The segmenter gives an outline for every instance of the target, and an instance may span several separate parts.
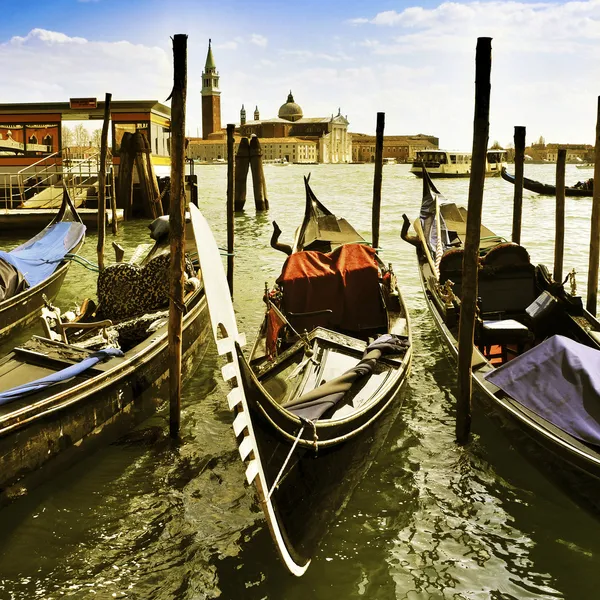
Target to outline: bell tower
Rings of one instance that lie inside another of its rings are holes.
[[[208,139],[208,134],[221,131],[221,111],[220,102],[219,75],[216,68],[212,52],[211,41],[209,38],[209,46],[204,71],[202,77],[202,89],[201,93],[202,99],[202,135],[204,140]]]

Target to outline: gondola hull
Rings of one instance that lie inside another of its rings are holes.
[[[35,319],[44,303],[44,295],[50,302],[56,297],[62,285],[71,264],[70,260],[63,260],[49,277],[37,284],[7,299],[0,302],[0,341],[17,329],[25,326]],[[82,222],[67,192],[65,190],[61,207],[53,221],[36,237],[41,236],[51,225],[62,222]],[[84,237],[69,251],[75,254],[80,250],[84,243]]]
[[[370,359],[377,343],[323,327],[316,327],[286,348],[281,347],[274,361],[264,355],[269,312],[248,360],[241,351],[242,344],[218,250],[208,226],[195,208],[190,207],[206,288],[214,336],[220,354],[231,356],[233,360],[223,367],[223,377],[233,383],[227,402],[235,415],[233,426],[248,483],[255,485],[259,500],[279,555],[290,572],[299,577],[306,571],[320,541],[384,441],[387,430],[400,407],[401,391],[411,370],[412,350],[408,313],[395,283],[389,283],[388,304],[385,313],[386,338],[393,346],[393,352]],[[340,381],[367,363],[371,366],[346,387],[343,383],[341,397],[317,418],[293,411],[285,401],[302,401],[315,390],[318,395],[324,388],[337,386]],[[321,243],[327,241],[309,232],[319,232],[319,226],[305,221],[294,246],[299,251],[307,239]],[[312,209],[320,211],[324,221],[330,223],[335,218],[314,200],[307,185],[307,219]],[[390,269],[389,280],[395,280]]]
[[[583,348],[597,360],[600,347],[600,322],[583,308],[580,298],[566,292],[562,284],[553,281],[545,267],[532,265],[527,252],[522,246],[504,241],[482,226],[478,275],[478,313],[470,372],[477,395],[488,412],[536,448],[539,456],[559,467],[563,479],[573,477],[597,489],[600,482],[600,446],[582,441],[594,439],[591,433],[586,439],[577,427],[561,428],[550,421],[560,415],[574,420],[581,418],[576,408],[580,399],[578,392],[567,383],[581,377],[587,381],[588,374],[566,370],[566,363],[580,364],[577,347]],[[458,338],[462,271],[461,266],[466,228],[467,212],[453,204],[441,203],[442,195],[426,180],[424,186],[421,216],[414,224],[418,237],[411,239],[405,233],[404,238],[416,247],[422,287],[429,310],[453,358],[458,361]],[[549,341],[561,338],[570,341],[571,355],[563,355],[558,370],[552,372],[552,361],[537,370],[531,366],[540,355],[537,351]],[[504,373],[511,381],[520,380],[520,387],[514,396],[493,384],[507,385],[495,377]],[[518,375],[514,365],[528,365],[519,368],[528,375]],[[528,353],[531,363],[519,362]],[[591,420],[595,419],[593,410],[585,416]],[[550,385],[546,395],[538,390]],[[560,403],[569,408],[566,412],[559,409]],[[567,404],[564,394],[572,394]],[[543,411],[545,406],[553,406],[552,410]],[[435,240],[446,240],[439,245]],[[529,402],[531,396],[538,402]]]
[[[284,547],[276,546],[283,560],[289,555],[300,570],[305,569],[315,555],[321,541],[348,501],[356,487],[365,476],[377,455],[384,445],[390,429],[401,411],[404,395],[404,379],[400,388],[396,388],[379,417],[345,441],[319,449],[298,446],[291,454],[292,442],[284,441],[270,422],[262,417],[260,410],[250,410],[256,444],[260,455],[268,488],[271,489],[279,476],[282,465],[288,460],[288,465],[275,490],[269,499],[263,490],[259,490],[259,500],[267,517],[267,522],[274,539],[280,539]],[[267,502],[274,508],[271,512],[267,507]]]
[[[0,340],[9,336],[12,332],[29,324],[38,317],[40,309],[45,304],[44,295],[50,302],[58,295],[70,266],[70,261],[66,261],[47,279],[39,285],[32,287],[0,304]],[[82,247],[83,241],[73,250],[74,254]]]
[[[487,412],[500,420],[503,425],[518,431],[534,442],[538,452],[546,460],[552,455],[562,469],[567,468],[581,475],[596,480],[595,489],[600,489],[600,452],[572,437],[501,392],[497,387],[486,381],[484,376],[495,368],[484,358],[477,348],[474,348],[472,379],[479,399],[483,401]],[[454,360],[458,361],[458,342],[455,331],[451,331],[446,325],[444,317],[439,308],[442,302],[432,290],[428,282],[430,270],[428,265],[422,264],[419,270],[423,290],[429,310],[448,350]]]
[[[113,358],[99,365],[83,375],[58,386],[50,393],[40,394],[0,407],[0,502],[8,502],[49,477],[54,472],[100,444],[112,440],[154,412],[163,401],[168,388],[168,345],[167,326],[163,325],[158,331],[120,358]],[[187,302],[188,312],[184,316],[182,341],[183,349],[182,376],[187,377],[192,373],[208,344],[209,322],[204,290],[200,287]],[[57,358],[63,350],[60,343],[49,344],[47,340],[38,340],[39,349],[16,350],[0,363],[0,375],[9,371],[17,372],[14,367],[53,369],[58,370],[66,365]]]
[[[556,187],[551,185],[542,183],[528,178],[523,178],[523,187],[528,190],[546,196],[556,196]],[[587,189],[583,189],[572,187],[565,187],[565,196],[574,197],[591,197],[593,194],[593,190]],[[503,168],[501,175],[504,180],[514,185],[515,181],[515,176],[510,174]]]

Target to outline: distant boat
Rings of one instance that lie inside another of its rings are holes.
[[[579,165],[580,164],[576,165],[578,169],[592,169],[594,168],[594,164],[585,164]]]
[[[291,164],[284,158],[279,158],[277,159],[271,159],[263,160],[263,164],[267,165],[280,166],[288,166]]]
[[[523,187],[528,190],[547,196],[556,196],[556,187],[553,185],[545,184],[528,178],[524,178],[523,183]],[[591,197],[593,194],[593,179],[591,186],[588,181],[586,182],[580,182],[580,187],[575,186],[569,187],[565,186],[565,195],[573,197]],[[504,168],[501,174],[503,179],[513,184],[515,183],[515,176],[510,174]]]
[[[431,178],[462,178],[469,177],[471,172],[471,152],[461,152],[441,150],[424,150],[417,152],[411,168],[410,172],[418,177],[423,177],[423,165]],[[506,167],[506,151],[499,149],[491,149],[487,151],[486,162],[486,176],[499,176],[502,168]]]

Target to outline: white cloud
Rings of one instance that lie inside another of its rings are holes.
[[[252,34],[250,39],[251,43],[260,47],[266,47],[268,43],[268,41],[266,37],[262,35],[258,34]]]
[[[114,99],[157,99],[162,100],[168,96],[172,83],[171,57],[161,48],[133,44],[126,41],[110,42],[92,41],[79,37],[71,37],[63,33],[41,29],[32,29],[25,37],[15,36],[7,42],[0,44],[0,70],[4,75],[0,80],[0,95],[4,102],[31,102],[66,101],[70,97],[81,97],[94,96],[102,98],[106,92],[111,92]],[[45,67],[40,70],[41,63]]]
[[[65,34],[38,28],[34,28],[25,37],[15,36],[10,40],[9,44],[16,45],[21,45],[30,42],[32,43],[39,42],[50,44],[83,44],[88,43],[86,39],[79,37],[70,37]]]

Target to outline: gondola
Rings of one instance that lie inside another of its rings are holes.
[[[97,299],[85,300],[78,314],[64,313],[49,303],[40,311],[46,335],[34,337],[14,349],[0,361],[0,504],[10,502],[86,452],[121,435],[157,409],[168,390],[168,278],[169,244],[164,238],[157,242],[140,264],[120,263],[107,266],[99,276]],[[203,286],[197,276],[187,278],[182,339],[182,375],[187,377],[198,363],[197,358],[206,350],[210,326]],[[194,267],[188,264],[188,272],[193,275]]]
[[[483,400],[484,409],[513,430],[548,463],[566,479],[596,486],[600,481],[600,385],[597,378],[600,368],[600,322],[582,306],[581,298],[576,295],[574,277],[568,292],[561,282],[553,281],[546,267],[532,264],[524,246],[508,242],[482,225],[481,230],[478,305],[472,364],[472,378],[477,399]],[[416,246],[421,281],[428,308],[451,354],[457,360],[463,249],[466,232],[467,209],[446,201],[427,176],[424,180],[420,217],[413,223],[417,236],[409,235],[410,222],[404,214],[403,239]]]
[[[58,293],[71,263],[65,256],[69,253],[76,253],[84,243],[85,228],[70,198],[68,191],[65,188],[61,206],[56,216],[48,226],[30,240],[9,252],[0,251],[0,340],[18,327],[24,326],[33,320],[44,303],[44,298],[53,299]]]
[[[528,178],[523,178],[523,187],[528,190],[542,195],[551,196],[556,196],[556,187],[552,185],[542,183]],[[593,194],[593,184],[588,186],[586,181],[581,187],[571,187],[565,186],[565,195],[575,197],[591,197]],[[508,173],[504,167],[501,172],[501,175],[504,180],[514,184],[515,182],[515,176]]]
[[[316,198],[305,177],[306,205],[304,220],[297,231],[293,247],[278,244],[279,231],[277,227],[271,244],[288,254],[276,286],[265,293],[266,314],[249,357],[244,355],[223,275],[207,280],[207,270],[219,262],[217,250],[200,252],[211,317],[220,353],[231,353],[233,361],[223,369],[225,377],[236,381],[229,398],[230,407],[236,414],[233,425],[249,483],[254,483],[278,552],[289,570],[297,576],[304,574],[327,527],[344,504],[376,448],[383,442],[385,424],[402,399],[399,393],[409,373],[412,355],[409,317],[390,265],[385,267],[373,250],[347,221],[337,218]]]

